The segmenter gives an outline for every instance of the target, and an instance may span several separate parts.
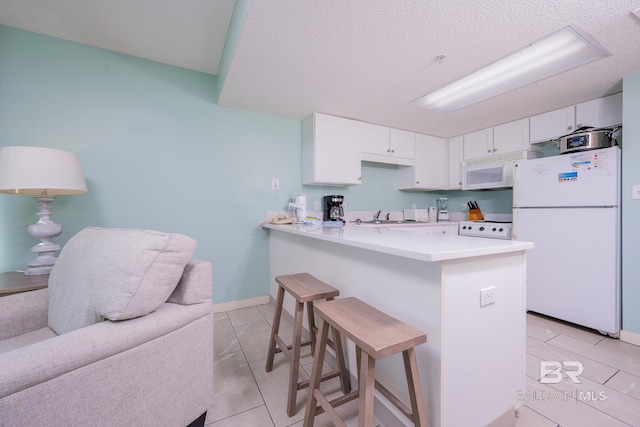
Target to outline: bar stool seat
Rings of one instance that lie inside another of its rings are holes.
[[[279,287],[270,340],[266,366],[266,372],[272,372],[275,354],[282,352],[289,359],[290,369],[287,410],[287,414],[291,417],[296,414],[296,403],[297,391],[309,386],[309,381],[298,381],[299,367],[301,347],[311,345],[312,354],[316,347],[316,334],[318,330],[315,324],[313,301],[324,300],[330,301],[339,294],[339,290],[307,273],[296,274],[277,276],[275,279]],[[321,377],[318,382],[333,378],[340,377],[342,391],[348,394],[350,390],[349,376],[344,359],[342,344],[339,333],[334,330],[333,341],[329,345],[334,348],[338,369]],[[291,345],[287,345],[279,335],[280,322],[282,314],[285,291],[292,295],[296,302],[294,314],[293,336]],[[303,314],[305,302],[307,306],[310,340],[302,342]]]
[[[419,377],[415,347],[426,342],[426,335],[421,331],[381,312],[356,298],[351,297],[338,300],[322,302],[315,305],[315,311],[320,317],[318,336],[319,341],[316,347],[305,414],[304,427],[311,427],[317,414],[327,412],[337,426],[346,426],[344,422],[334,408],[359,397],[359,426],[373,426],[374,388],[378,390],[417,426],[423,427],[427,425],[424,403]],[[329,326],[353,342],[356,347],[359,386],[357,390],[329,401],[319,389],[324,354]],[[401,352],[403,355],[411,405],[410,409],[379,382],[375,380],[375,360]]]

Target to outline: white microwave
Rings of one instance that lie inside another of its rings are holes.
[[[462,190],[480,190],[487,189],[508,188],[513,186],[513,171],[516,161],[521,160],[541,157],[541,153],[537,151],[523,151],[503,155],[471,160],[463,162],[462,167]]]

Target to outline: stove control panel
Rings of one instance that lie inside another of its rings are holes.
[[[474,237],[492,238],[496,239],[511,240],[511,234],[512,224],[504,222],[471,221],[470,221],[463,221],[459,223],[459,235],[463,236]]]

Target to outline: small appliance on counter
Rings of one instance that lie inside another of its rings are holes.
[[[344,215],[344,196],[340,195],[329,195],[323,197],[323,221],[339,221],[345,224]]]
[[[436,207],[432,206],[428,208],[428,222],[437,222],[437,211]]]
[[[405,221],[425,222],[429,222],[429,209],[419,209],[414,208],[410,209],[403,209],[403,217]]]
[[[307,209],[306,196],[303,194],[294,196],[293,202],[289,202],[289,208],[294,210],[297,222],[305,222],[307,215]]]
[[[449,220],[448,203],[448,198],[443,197],[438,199],[438,206],[437,221],[440,222],[448,222]]]

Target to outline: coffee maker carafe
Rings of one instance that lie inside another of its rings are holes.
[[[448,202],[448,198],[438,198],[438,206],[437,221],[440,222],[444,222],[449,221]]]
[[[343,218],[344,214],[344,207],[343,209],[344,197],[341,195],[331,195],[323,197],[323,221],[338,221],[345,222]]]

